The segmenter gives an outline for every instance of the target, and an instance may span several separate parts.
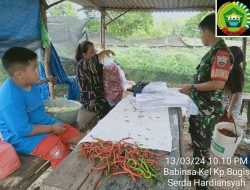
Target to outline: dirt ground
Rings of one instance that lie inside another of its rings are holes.
[[[216,181],[238,181],[242,180],[245,184],[242,186],[237,187],[233,187],[234,190],[249,190],[250,188],[250,175],[245,175],[243,174],[241,178],[240,176],[240,172],[247,170],[247,169],[248,168],[241,164],[237,163],[227,164],[223,164],[222,159],[221,161],[220,159],[218,164],[212,164],[212,171],[216,170],[217,171],[225,171],[225,174],[221,177],[217,174],[214,175],[213,178]],[[191,139],[188,130],[188,122],[186,121],[184,122],[184,126],[183,139],[184,137],[183,146],[184,144],[183,151],[183,157],[192,157],[192,152],[193,154],[192,148],[188,145],[191,143]],[[49,168],[41,177],[30,186],[28,190],[39,190],[42,182],[51,172],[51,168]],[[238,148],[235,153],[235,154],[239,154],[243,156],[247,154],[247,152],[250,152],[250,145],[242,144],[240,144]],[[224,190],[233,189],[230,187],[223,186],[221,187],[215,186],[211,186],[208,190]],[[232,168],[233,171],[238,172],[238,173],[234,175],[230,175],[230,173],[227,173],[228,168]],[[186,190],[195,190],[194,186],[190,187],[185,187]],[[184,169],[191,169],[191,166],[186,166],[185,164]],[[213,160],[214,157],[211,152],[211,159]],[[234,156],[233,160],[237,156]]]
[[[207,189],[212,190],[226,190],[230,189],[239,190],[249,190],[250,188],[250,175],[242,175],[242,177],[240,177],[241,173],[248,169],[247,167],[239,163],[237,163],[233,160],[237,157],[237,154],[244,156],[249,152],[250,152],[250,145],[248,145],[244,143],[243,143],[238,146],[238,147],[235,153],[235,156],[231,159],[233,163],[229,164],[225,163],[227,161],[223,161],[220,159],[218,159],[218,164],[214,164],[212,161],[212,171],[217,171],[219,172],[224,170],[225,174],[221,176],[217,173],[215,172],[212,178],[215,181],[238,181],[242,180],[243,182],[242,182],[243,186],[236,187],[230,188],[232,187],[220,186],[222,187],[215,186],[211,186]],[[189,143],[191,143],[191,139],[190,135],[188,131],[188,125],[187,121],[185,122],[184,123],[184,134],[183,132],[184,139],[183,156],[186,157],[192,157],[193,152],[191,146],[190,148]],[[217,156],[215,159],[212,153],[210,151],[211,159],[217,161]],[[195,190],[195,187],[186,187],[186,190]],[[189,166],[185,166],[183,167],[187,169],[187,168],[191,169],[193,167]],[[234,171],[234,175],[233,173],[232,176],[230,171]],[[243,184],[244,181],[246,183],[244,184]]]

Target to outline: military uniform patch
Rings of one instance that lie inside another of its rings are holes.
[[[212,67],[211,76],[212,81],[213,80],[223,80],[223,81],[227,80],[230,70],[230,53],[228,51],[220,50],[216,53]]]
[[[219,67],[225,67],[229,58],[230,57],[224,56],[218,56],[217,59],[217,63]]]

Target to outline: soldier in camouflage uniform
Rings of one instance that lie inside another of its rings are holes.
[[[228,77],[230,69],[230,63],[233,63],[233,57],[230,52],[223,39],[217,38],[215,36],[215,13],[210,13],[200,22],[199,26],[202,43],[206,46],[210,46],[211,48],[206,55],[202,58],[200,63],[197,67],[193,85],[188,84],[184,85],[180,91],[185,94],[190,95],[192,99],[196,104],[199,110],[199,114],[195,116],[191,116],[189,120],[190,126],[190,131],[193,144],[193,156],[196,162],[194,167],[197,175],[189,177],[192,179],[205,181],[209,180],[210,176],[205,174],[205,170],[209,170],[210,166],[209,154],[208,150],[211,143],[212,134],[214,130],[216,121],[223,113],[223,108],[221,103],[222,95],[222,90]],[[198,184],[196,189],[207,189],[207,186],[203,186]]]

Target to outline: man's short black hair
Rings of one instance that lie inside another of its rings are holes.
[[[16,69],[24,69],[29,65],[29,61],[33,60],[37,58],[37,54],[33,51],[26,48],[20,47],[12,47],[6,51],[2,58],[2,62],[3,66],[9,74],[10,75],[12,75]]]
[[[198,28],[202,29],[203,30],[207,29],[214,34],[215,34],[215,13],[213,12],[208,14],[201,20],[201,21],[198,26]]]

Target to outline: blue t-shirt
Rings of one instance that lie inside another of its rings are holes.
[[[42,134],[34,136],[29,136],[27,135],[33,131],[34,125],[51,125],[60,122],[52,118],[45,113],[45,107],[40,95],[40,89],[38,85],[33,85],[30,91],[22,89],[22,88],[15,85],[11,79],[7,79],[0,87],[0,131],[4,140],[12,144],[18,153],[30,154],[35,147],[49,134]]]

